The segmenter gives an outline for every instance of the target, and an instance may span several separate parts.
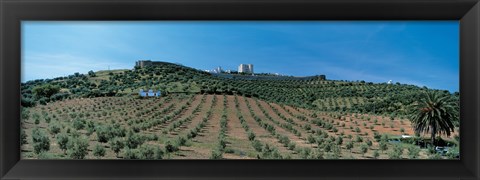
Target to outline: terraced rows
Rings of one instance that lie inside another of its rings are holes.
[[[360,114],[352,114],[309,110],[262,101],[258,99],[234,95],[190,95],[178,94],[158,98],[104,97],[85,99],[71,99],[24,109],[25,115],[22,121],[22,128],[27,136],[26,143],[22,145],[22,159],[70,159],[75,149],[75,139],[88,139],[86,154],[81,158],[90,159],[253,159],[338,159],[390,158],[396,146],[380,141],[381,134],[390,135],[413,134],[408,120]],[[39,129],[49,140],[49,151],[35,152],[32,133],[35,129]],[[63,145],[58,136],[66,136],[72,145]],[[405,148],[400,151],[400,158],[407,158],[409,151]],[[427,158],[426,152],[420,151],[417,156]],[[103,149],[105,153],[98,153],[99,149]],[[58,130],[52,127],[57,126]],[[351,100],[355,105],[355,100]]]

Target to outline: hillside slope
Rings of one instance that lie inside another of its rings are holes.
[[[220,153],[217,158],[236,159],[284,159],[288,158],[299,159],[354,159],[391,158],[390,152],[394,152],[395,144],[386,144],[388,150],[379,152],[381,136],[393,137],[405,134],[413,135],[409,120],[403,119],[392,120],[387,117],[358,114],[327,112],[314,112],[305,109],[271,103],[256,99],[233,95],[196,95],[174,94],[166,97],[141,99],[130,97],[104,97],[64,100],[28,108],[23,112],[22,129],[27,138],[21,147],[23,159],[68,159],[74,157],[72,151],[85,152],[85,159],[110,159],[150,159],[158,147],[163,151],[161,158],[180,159],[204,159],[215,158],[214,153]],[[34,132],[38,130],[49,140],[47,152],[35,153]],[[68,142],[78,143],[75,139],[84,139],[86,144],[84,151],[69,146]],[[427,150],[423,149],[418,152],[418,158],[424,159],[429,157]],[[98,147],[104,148],[104,155],[95,155]],[[113,142],[118,141],[122,143],[123,148],[118,149]],[[369,150],[364,154],[361,149],[367,143]],[[397,158],[410,158],[406,151]],[[414,146],[406,143],[402,148],[407,149]],[[61,137],[68,137],[67,142],[62,143]],[[378,158],[373,154],[377,149],[379,153]]]
[[[399,84],[375,83],[360,81],[351,82],[345,81],[323,80],[314,75],[308,78],[247,78],[242,78],[242,76],[226,77],[215,75],[178,64],[164,63],[163,65],[141,69],[92,72],[88,74],[75,74],[70,76],[44,80],[36,80],[22,83],[22,106],[32,106],[38,103],[43,104],[48,102],[66,98],[117,96],[125,96],[136,95],[139,89],[153,89],[168,93],[222,94],[231,95],[235,94],[258,98],[267,101],[292,106],[325,111],[340,111],[370,113],[389,115],[393,117],[406,114],[407,107],[420,97],[423,91],[432,91],[431,89],[423,88],[412,85]],[[459,99],[459,93],[453,93],[452,98]],[[46,93],[44,89],[47,89],[54,93]],[[447,91],[436,90],[447,93]]]

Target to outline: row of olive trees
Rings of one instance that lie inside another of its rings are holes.
[[[65,133],[61,133],[56,136],[56,140],[59,147],[69,158],[74,159],[84,159],[88,153],[89,142],[88,138],[75,132],[69,135]],[[49,152],[51,144],[51,140],[44,130],[36,128],[32,130],[32,139],[34,151],[35,154],[39,155],[39,159],[41,154]]]

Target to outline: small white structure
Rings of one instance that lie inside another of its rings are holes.
[[[142,89],[140,89],[139,92],[139,96],[144,97],[160,97],[161,95],[161,91],[154,92],[154,91],[150,89],[148,92],[146,92]]]
[[[147,95],[146,91],[145,93],[143,89],[140,89],[139,94],[139,96],[144,97],[148,96]]]
[[[386,83],[388,84],[392,84],[392,80],[390,80]]]
[[[223,71],[223,70],[220,66],[215,69],[216,71],[216,73],[222,73]]]
[[[406,138],[412,138],[412,136],[406,135],[401,135],[401,137],[405,139]]]

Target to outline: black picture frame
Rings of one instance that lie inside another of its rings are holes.
[[[480,178],[479,105],[480,82],[479,78],[480,64],[480,4],[478,0],[261,0],[118,0],[111,1],[105,0],[0,0],[1,31],[0,70],[0,179],[221,179],[439,179],[472,180]],[[20,89],[21,27],[19,23],[23,20],[456,20],[460,21],[460,58],[461,144],[461,160],[322,160],[318,161],[298,160],[277,161],[273,160],[252,161],[236,160],[181,160],[169,161],[115,160],[20,160],[19,142],[20,120]]]

